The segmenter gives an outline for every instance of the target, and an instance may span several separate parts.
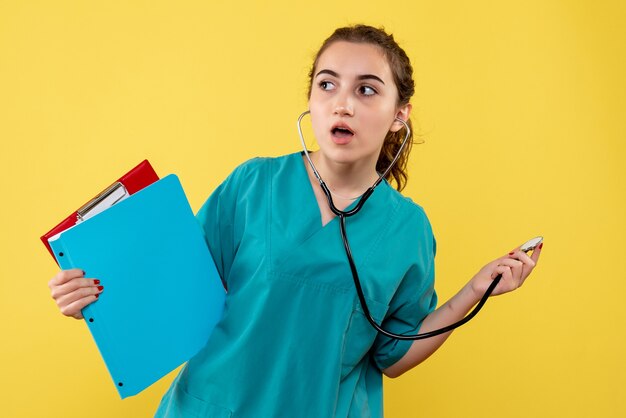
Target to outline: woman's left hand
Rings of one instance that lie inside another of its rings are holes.
[[[497,286],[493,291],[492,296],[503,294],[519,288],[530,274],[536,265],[540,256],[543,244],[542,242],[533,252],[530,257],[518,247],[506,255],[495,260],[484,266],[470,281],[470,286],[473,292],[480,298],[498,275],[501,274],[502,278]]]

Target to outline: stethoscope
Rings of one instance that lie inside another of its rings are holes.
[[[394,119],[403,124],[406,131],[403,141],[396,155],[388,167],[368,189],[362,194],[354,207],[347,211],[339,210],[334,204],[331,193],[313,163],[308,152],[301,127],[301,120],[311,112],[307,110],[298,117],[297,126],[304,154],[327,199],[331,210],[340,220],[340,231],[343,244],[350,267],[358,297],[365,316],[371,325],[380,333],[391,338],[401,340],[417,340],[429,338],[452,331],[471,320],[481,309],[500,281],[502,276],[498,275],[492,282],[474,309],[462,319],[452,324],[439,329],[423,333],[411,335],[400,335],[385,330],[379,326],[371,315],[366,302],[357,270],[352,255],[346,231],[346,218],[353,216],[358,213],[375,189],[383,180],[399,158],[410,136],[411,131],[409,125],[403,120],[399,118]],[[542,240],[542,236],[532,239],[521,246],[520,249],[525,252],[532,251]]]

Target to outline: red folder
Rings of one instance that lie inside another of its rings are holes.
[[[81,212],[84,208],[88,208],[101,199],[110,190],[115,186],[119,184],[123,185],[127,193],[131,195],[160,179],[148,161],[144,160],[139,164],[119,179],[61,222],[40,238],[55,260],[52,250],[48,241],[50,238],[70,228],[76,224]]]

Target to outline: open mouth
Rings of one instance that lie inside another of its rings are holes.
[[[339,138],[348,138],[353,136],[354,134],[355,133],[348,128],[344,127],[334,127],[331,131],[332,135]]]

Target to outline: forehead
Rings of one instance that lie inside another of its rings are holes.
[[[386,81],[393,81],[390,67],[384,54],[381,48],[375,45],[366,43],[357,43],[342,41],[338,41],[329,45],[319,58],[315,71],[316,73],[324,69],[329,69],[335,71],[341,77],[348,77],[366,74],[371,74],[376,75]]]

